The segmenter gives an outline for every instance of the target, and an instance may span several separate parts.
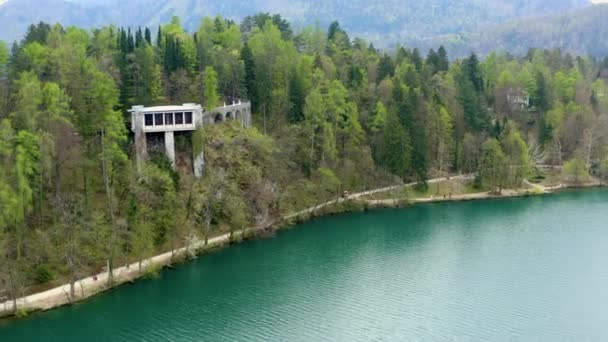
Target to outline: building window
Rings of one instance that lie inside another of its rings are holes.
[[[173,125],[173,113],[166,113],[164,114],[165,118],[165,125]]]
[[[155,115],[154,113],[155,121],[155,126],[160,126],[164,125],[163,120],[163,114],[161,113],[156,113]]]
[[[192,124],[192,112],[185,112],[185,123],[188,124]]]
[[[145,114],[145,126],[153,126],[153,115],[151,114]]]
[[[182,125],[183,123],[183,113],[181,112],[177,112],[179,113],[175,113],[175,124],[178,125]]]

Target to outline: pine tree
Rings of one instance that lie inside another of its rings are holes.
[[[135,47],[135,41],[132,33],[130,28],[128,28],[127,35],[127,48],[126,52],[128,53],[132,53],[134,51]]]
[[[482,94],[484,90],[484,85],[482,73],[479,65],[479,61],[476,54],[472,53],[470,57],[464,62],[463,71],[466,75],[473,85],[475,90],[478,94]]]
[[[414,49],[411,56],[411,60],[415,67],[417,72],[420,72],[422,69],[423,65],[423,61],[419,51],[417,48],[414,48]]]
[[[340,25],[337,21],[333,21],[330,25],[328,30],[327,39],[329,41],[334,40],[336,37],[338,33],[342,32],[342,28],[341,30]]]
[[[160,67],[155,61],[155,57],[154,48],[146,43],[135,50],[135,58],[133,67],[134,93],[134,103],[146,105],[150,105],[155,103],[162,97]]]
[[[433,50],[435,49],[430,49],[429,54],[428,52],[427,58],[425,63],[427,68],[430,68],[430,72],[432,75],[439,71],[439,55]]]
[[[290,78],[289,87],[290,108],[288,120],[292,123],[296,123],[300,122],[304,119],[304,115],[303,110],[305,103],[305,98],[306,96],[302,78],[298,73],[293,73]]]
[[[499,142],[495,138],[490,138],[483,144],[478,176],[480,184],[484,187],[488,188],[493,192],[500,193],[504,185],[505,185],[507,165],[506,157]]]
[[[162,27],[159,24],[159,26],[157,31],[156,44],[157,46],[162,53],[164,46]]]
[[[540,111],[544,113],[548,111],[550,106],[549,90],[544,76],[542,72],[537,73],[536,81],[537,95],[533,103]]]
[[[213,67],[208,66],[205,68],[204,79],[204,95],[205,107],[210,109],[219,106],[220,102],[219,96],[217,92],[217,74]]]
[[[251,49],[246,41],[241,51],[241,57],[243,61],[244,65],[245,73],[245,79],[244,81],[247,94],[252,103],[252,107],[257,110],[258,101],[256,91],[255,68],[255,63],[253,55]]]
[[[146,42],[150,45],[152,45],[151,34],[151,32],[149,28],[147,27],[145,27],[144,38]]]
[[[463,74],[459,79],[458,85],[459,97],[464,113],[465,120],[468,130],[475,132],[479,132],[488,128],[490,124],[490,119],[485,108],[481,102],[480,96],[476,91],[475,87],[468,74]]]
[[[438,52],[438,60],[439,58],[438,65],[438,71],[442,71],[447,72],[449,68],[449,60],[447,54],[447,52],[443,45],[439,47],[437,54]]]
[[[380,60],[378,67],[378,80],[377,78],[378,83],[383,80],[387,77],[391,77],[393,76],[395,67],[391,58],[391,57],[386,54],[384,54],[382,58]]]
[[[318,152],[316,151],[321,148],[323,139],[322,128],[325,124],[324,111],[324,107],[325,107],[322,95],[318,89],[313,89],[306,98],[305,105],[303,112],[305,121],[304,122],[306,134],[310,139],[308,163],[308,168],[309,172],[316,168],[316,164]]]
[[[401,123],[395,114],[389,114],[383,135],[384,154],[383,152],[382,162],[391,173],[398,175],[401,179],[406,180],[411,173],[411,156],[412,150],[410,138],[408,131]]]

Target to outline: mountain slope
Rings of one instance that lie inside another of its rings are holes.
[[[185,0],[22,0],[0,0],[0,39],[9,41],[20,39],[30,24],[42,21],[89,28],[113,24],[121,26],[155,26],[168,22],[173,15],[179,16],[184,26],[191,31],[196,30],[203,16],[221,15],[239,22],[246,16],[261,12],[280,13],[296,26],[312,24],[316,22],[326,28],[331,21],[337,20],[351,34],[371,40],[378,46],[387,46],[395,42],[418,47],[424,50],[446,44],[451,57],[464,56],[472,50],[482,54],[499,48],[517,54],[524,54],[529,47],[560,48],[577,53],[588,53],[600,56],[608,54],[608,14],[608,5],[590,5],[589,0],[426,0],[294,0],[287,3],[281,0],[235,0],[213,1]]]
[[[279,13],[295,24],[312,24],[317,21],[324,26],[337,19],[344,28],[356,35],[377,41],[384,40],[399,40],[408,43],[431,38],[443,34],[470,32],[485,25],[503,22],[517,18],[560,13],[587,6],[590,0],[374,0],[295,0],[287,2],[280,0],[234,0],[214,1],[180,0],[9,0],[0,7],[0,39],[7,40],[19,39],[29,24],[42,20],[52,22],[89,27],[111,24],[136,26],[143,25],[154,26],[167,21],[173,15],[180,16],[185,26],[191,30],[196,29],[202,16],[221,15],[239,21],[245,16],[261,12]]]
[[[521,19],[490,27],[468,34],[446,35],[427,40],[419,44],[423,49],[434,47],[440,44],[444,44],[452,56],[462,56],[474,51],[482,55],[497,50],[504,50],[516,55],[525,55],[529,48],[559,48],[565,51],[578,54],[587,54],[600,57],[608,56],[608,24],[608,4],[599,4],[591,7],[561,15],[538,18]]]
[[[89,27],[107,24],[105,10],[98,11],[99,7],[93,5],[85,7],[78,4],[71,3],[64,0],[8,0],[0,6],[0,40],[10,41],[20,39],[30,24],[42,21],[53,23],[57,22],[80,26]]]
[[[594,5],[593,7],[559,16],[547,18],[543,20],[520,20],[503,26],[486,34],[480,33],[478,43],[473,45],[476,49],[488,51],[499,48],[518,54],[525,53],[528,47],[560,48],[564,50],[598,56],[604,56],[608,55],[608,5]]]

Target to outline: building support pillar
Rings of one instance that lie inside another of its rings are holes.
[[[203,175],[205,161],[204,160],[204,154],[202,151],[197,155],[193,155],[194,160],[193,164],[194,172],[196,178],[201,178]]]
[[[171,164],[174,169],[176,168],[175,155],[174,131],[167,131],[164,138],[165,142],[166,155],[171,163]]]
[[[141,168],[144,162],[148,159],[146,134],[141,127],[137,127],[135,131],[135,141],[136,159],[137,167],[138,171],[141,171]]]

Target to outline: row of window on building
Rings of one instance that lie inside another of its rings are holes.
[[[174,113],[161,113],[145,114],[144,119],[145,125],[146,127],[161,126],[184,125],[189,125],[193,124],[193,112],[176,112]]]

